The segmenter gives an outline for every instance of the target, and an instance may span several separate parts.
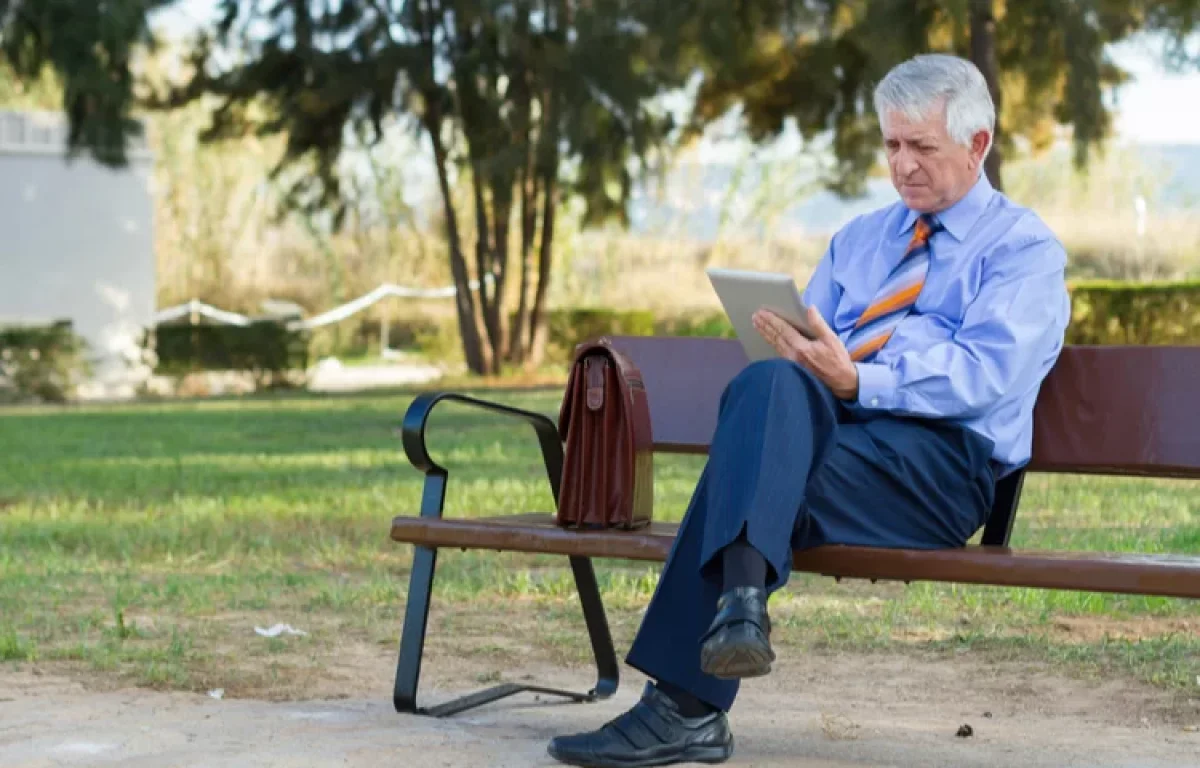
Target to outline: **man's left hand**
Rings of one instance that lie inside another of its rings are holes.
[[[829,387],[836,396],[843,400],[855,400],[858,394],[858,372],[841,340],[828,325],[815,307],[810,307],[807,314],[808,325],[816,335],[815,339],[809,339],[789,323],[769,310],[759,310],[753,317],[754,324],[759,333],[772,345],[781,356],[803,366]]]

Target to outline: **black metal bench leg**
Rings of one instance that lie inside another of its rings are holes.
[[[570,560],[597,667],[597,684],[588,693],[581,693],[533,685],[509,683],[487,689],[429,708],[417,706],[416,699],[437,551],[426,547],[416,547],[394,689],[394,706],[398,712],[447,717],[518,693],[529,692],[559,696],[578,702],[585,702],[608,698],[616,692],[619,684],[619,666],[593,567],[589,558],[572,556]]]
[[[619,665],[591,560],[585,557],[571,557],[570,561],[597,667],[597,684],[590,692],[582,693],[525,684],[503,684],[426,709],[417,705],[417,692],[438,550],[422,546],[415,546],[393,694],[394,707],[399,712],[445,717],[523,692],[531,692],[564,697],[577,702],[583,702],[606,698],[616,692],[619,682]],[[446,476],[432,473],[427,477],[422,500],[422,516],[441,516]]]
[[[588,700],[608,698],[616,692],[619,684],[619,665],[591,559],[586,557],[572,556],[570,561],[597,668],[597,684],[588,695]]]
[[[414,713],[418,711],[416,697],[437,557],[437,549],[415,545],[404,619],[393,696],[394,707],[398,712]],[[420,513],[422,517],[441,517],[444,504],[447,477],[445,471],[434,470],[427,473],[423,487]]]
[[[423,652],[437,551],[428,547],[416,546],[414,550],[414,556],[404,620],[394,687],[393,701],[396,711],[404,713],[418,713],[416,695]]]

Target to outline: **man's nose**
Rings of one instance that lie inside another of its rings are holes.
[[[893,160],[895,169],[898,176],[906,178],[912,175],[917,170],[918,165],[911,153],[901,148],[894,156]]]

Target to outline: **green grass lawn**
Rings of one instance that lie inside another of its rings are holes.
[[[416,512],[422,478],[403,459],[397,429],[409,396],[386,394],[336,397],[283,396],[182,404],[0,411],[0,661],[52,663],[102,679],[198,690],[223,686],[232,694],[285,696],[305,692],[352,642],[381,654],[396,645],[412,551],[387,539],[390,518]],[[918,651],[1059,662],[1074,675],[1127,674],[1180,691],[1196,691],[1200,664],[1200,601],[949,585],[844,583],[800,573],[772,605],[781,644],[822,652]],[[554,661],[583,661],[587,647],[564,560],[552,557],[449,551],[440,560],[431,643],[503,664],[533,653]],[[1189,482],[1031,476],[1012,542],[1018,547],[1200,553],[1200,484]],[[451,469],[447,514],[471,515],[550,509],[551,500],[529,429],[450,405],[431,419],[434,457]],[[655,582],[656,565],[601,561],[598,566],[620,650],[626,647]],[[679,520],[702,463],[696,456],[656,459],[656,517]],[[492,397],[555,415],[556,392],[507,392]],[[308,636],[263,640],[252,629],[281,621],[307,630]]]

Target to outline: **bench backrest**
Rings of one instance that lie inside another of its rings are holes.
[[[1033,458],[1029,469],[1036,471],[1192,477],[1200,479],[1200,347],[1087,347],[1067,346],[1042,388],[1035,411]],[[701,338],[615,337],[613,342],[640,367],[647,387],[656,449],[664,452],[706,453],[716,424],[718,399],[725,386],[748,362],[738,341],[727,339]]]
[[[1027,469],[1034,471],[1200,478],[1200,347],[1158,347],[1146,346],[1094,347],[1067,346],[1040,391],[1035,411],[1033,458]],[[726,385],[748,362],[739,342],[730,339],[643,337],[614,337],[612,341],[640,367],[648,393],[656,451],[705,454],[715,428],[719,398]],[[984,538],[989,545],[1007,543],[1024,473],[1017,473],[999,485],[992,519]]]

